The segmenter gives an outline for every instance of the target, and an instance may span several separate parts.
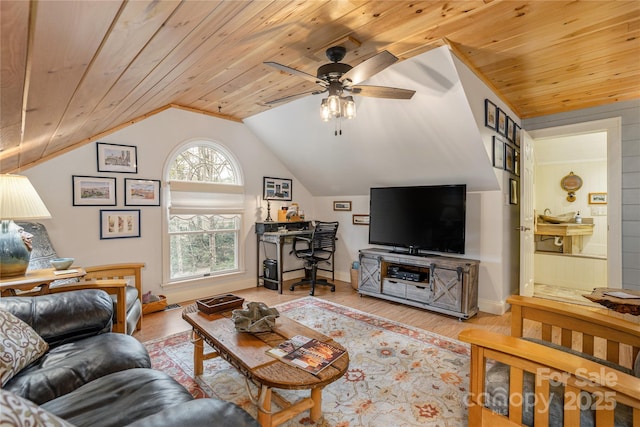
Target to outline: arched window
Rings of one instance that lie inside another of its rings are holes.
[[[238,165],[233,156],[221,145],[208,141],[191,141],[177,148],[170,158],[165,169],[165,178],[168,184],[168,195],[166,199],[168,244],[165,244],[165,282],[172,282],[231,273],[240,271],[240,240],[244,202],[244,190],[242,176]]]

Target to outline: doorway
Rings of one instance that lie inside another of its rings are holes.
[[[554,239],[540,243],[541,236],[536,236],[536,250],[533,255],[534,294],[544,294],[551,299],[568,300],[589,304],[581,295],[596,287],[618,287],[622,278],[621,255],[621,177],[620,170],[621,154],[620,119],[607,119],[539,130],[530,132],[536,154],[535,183],[522,182],[534,191],[536,215],[548,208],[554,214],[580,211],[581,216],[594,224],[593,229],[596,234],[584,238],[582,246],[570,255],[562,254],[562,239]],[[583,175],[583,188],[575,193],[575,202],[568,202],[566,193],[560,187],[559,182],[562,177],[576,171]],[[602,201],[600,196],[595,201],[589,193],[604,193],[607,204],[589,202]]]

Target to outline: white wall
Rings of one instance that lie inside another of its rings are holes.
[[[103,142],[137,146],[138,174],[97,173],[96,143],[91,143],[25,171],[52,214],[52,219],[42,221],[46,226],[58,255],[76,257],[76,265],[84,266],[124,262],[144,262],[147,266],[143,271],[143,290],[165,295],[170,303],[256,286],[256,241],[253,224],[266,218],[266,203],[261,200],[263,176],[293,178],[293,197],[305,210],[309,217],[314,217],[313,199],[306,189],[285,167],[243,124],[175,109],[169,109],[99,140]],[[189,286],[162,287],[162,207],[124,207],[124,178],[162,179],[162,171],[169,154],[178,143],[203,137],[220,143],[233,153],[241,165],[245,184],[244,253],[244,273],[192,282]],[[72,206],[72,175],[117,177],[117,207],[104,207]],[[141,209],[141,238],[100,240],[99,209],[130,209]],[[282,203],[271,203],[274,212]]]
[[[467,256],[480,260],[479,285],[479,307],[481,311],[498,314],[504,313],[508,308],[506,298],[519,292],[519,231],[515,231],[519,224],[519,205],[510,205],[509,200],[509,178],[519,181],[519,177],[501,169],[494,168],[494,172],[500,187],[500,191],[487,191],[475,193],[478,198],[478,227],[468,229],[468,233],[479,232],[477,251],[469,234],[467,236]],[[461,61],[452,55],[453,62],[460,78],[468,103],[485,148],[487,158],[478,159],[478,162],[492,161],[492,148],[493,136],[498,135],[496,131],[485,127],[485,99],[489,99],[501,109],[520,126],[520,120],[510,108],[495,94]],[[468,207],[468,214],[474,210],[473,206]]]

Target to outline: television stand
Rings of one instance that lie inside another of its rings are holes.
[[[358,289],[359,294],[376,297],[457,317],[461,320],[465,320],[477,314],[478,284],[479,261],[438,255],[399,253],[383,249],[372,248],[359,250],[360,267]]]

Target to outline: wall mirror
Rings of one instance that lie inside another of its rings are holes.
[[[575,192],[581,188],[583,184],[582,178],[572,172],[569,173],[569,174],[562,178],[561,182],[561,186],[564,190],[568,192],[567,199],[570,203],[576,201]]]

